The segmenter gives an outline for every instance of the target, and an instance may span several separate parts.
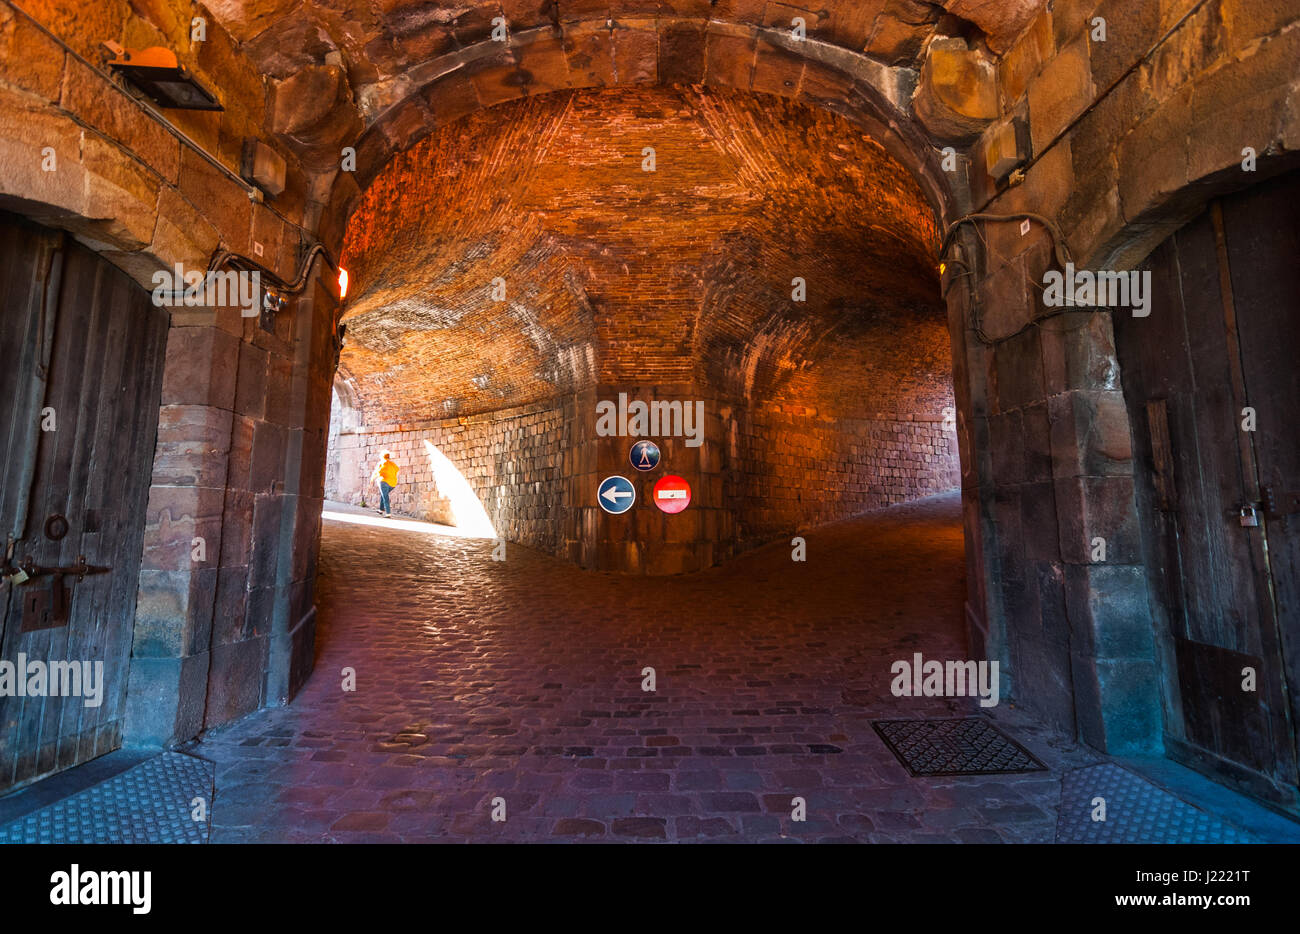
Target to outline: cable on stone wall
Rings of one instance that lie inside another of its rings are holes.
[[[971,306],[971,326],[977,338],[983,343],[990,346],[1015,337],[1045,320],[1070,312],[1078,310],[1078,306],[1064,306],[1057,310],[1033,317],[1015,332],[998,338],[991,338],[983,329],[978,290],[974,282],[974,273],[964,260],[947,257],[955,236],[961,225],[970,223],[988,250],[988,245],[979,231],[978,222],[1034,221],[1044,226],[1052,237],[1054,254],[1058,264],[1063,268],[1073,260],[1063,234],[1053,220],[1043,215],[1032,212],[1023,212],[1004,215],[979,212],[966,215],[953,221],[946,230],[939,253],[940,263],[959,266],[964,270],[960,278],[966,279]],[[942,293],[946,299],[947,289]]]

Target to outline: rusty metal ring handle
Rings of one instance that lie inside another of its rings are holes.
[[[68,520],[62,514],[53,514],[47,517],[44,526],[44,533],[46,537],[52,541],[60,541],[66,536],[70,528]]]

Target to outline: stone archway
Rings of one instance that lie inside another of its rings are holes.
[[[38,25],[0,5],[0,202],[76,235],[140,282],[177,260],[202,267],[219,251],[255,256],[290,279],[315,240],[336,248],[359,198],[397,152],[479,110],[571,88],[698,84],[783,95],[845,116],[866,129],[912,174],[944,232],[971,213],[992,217],[960,226],[945,275],[961,449],[970,589],[966,606],[975,652],[1002,659],[1019,703],[1104,750],[1151,751],[1161,744],[1154,704],[1160,671],[1151,653],[1097,632],[1131,634],[1150,626],[1139,553],[1125,546],[1094,562],[1085,543],[1120,531],[1134,507],[1131,427],[1124,410],[1108,314],[1077,310],[1045,327],[1036,288],[1056,258],[1051,230],[1081,266],[1132,266],[1205,205],[1206,199],[1294,165],[1300,145],[1295,11],[1286,4],[1218,2],[1106,4],[1127,21],[1103,43],[1088,28],[1098,3],[832,2],[807,16],[808,36],[794,40],[784,18],[802,8],[727,0],[616,4],[562,3],[536,9],[476,4],[452,12],[405,0],[379,3],[211,0],[209,40],[193,40],[182,3],[98,4],[48,0]],[[311,588],[333,365],[337,291],[317,269],[291,312],[267,329],[229,315],[216,323],[175,316],[169,346],[168,415],[157,458],[173,510],[223,538],[221,567],[172,568],[158,599],[173,600],[167,656],[156,661],[158,695],[177,701],[155,739],[191,736],[211,709],[214,721],[289,696],[311,665]],[[176,114],[170,128],[111,85],[93,63],[104,39],[164,44],[221,96],[225,115]],[[270,203],[235,171],[245,142],[264,145],[286,184]],[[926,94],[970,80],[978,92],[971,124],[938,118]],[[164,530],[154,509],[151,554],[166,556],[194,536],[179,522]],[[939,157],[945,143],[953,145],[951,175]],[[507,26],[503,42],[491,36],[498,13]]]
[[[343,364],[335,374],[332,390],[324,494],[326,499],[347,503],[358,502],[363,491],[364,451],[357,433],[365,422],[355,384]]]
[[[340,165],[339,146],[351,145],[351,169],[335,175],[323,219],[326,240],[339,241],[357,199],[392,156],[410,148],[435,129],[448,126],[469,113],[526,97],[580,88],[693,85],[775,94],[838,113],[863,128],[915,177],[940,222],[955,219],[963,201],[966,156],[955,149],[948,169],[940,167],[943,154],[911,111],[918,76],[911,66],[923,44],[897,36],[900,45],[912,49],[893,65],[821,37],[794,38],[789,29],[714,16],[707,19],[665,16],[575,19],[564,22],[562,33],[549,25],[512,31],[504,42],[486,38],[443,55],[410,63],[402,73],[367,88],[363,99],[364,131],[353,137],[355,122],[344,126],[329,106],[294,105],[313,89],[343,87],[347,80],[343,66],[328,64],[300,72],[276,86],[276,96],[285,100],[284,128],[308,125],[305,145],[325,164]],[[931,19],[918,35],[933,35],[936,20]],[[977,127],[988,122],[987,116],[970,124]]]

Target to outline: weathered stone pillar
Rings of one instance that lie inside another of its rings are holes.
[[[960,478],[967,577],[966,624],[973,657],[999,660],[1001,671],[1010,671],[1004,620],[993,595],[998,580],[991,545],[995,540],[991,508],[993,484],[991,453],[988,438],[988,347],[980,342],[973,329],[969,293],[960,276],[965,271],[954,265],[943,282],[949,311],[949,331],[952,343],[953,385],[960,460]]]
[[[287,437],[280,494],[282,502],[275,571],[275,606],[271,624],[264,704],[282,704],[289,700],[306,679],[312,668],[315,630],[314,591],[324,493],[324,485],[333,375],[336,363],[334,328],[339,298],[328,268],[321,262],[300,299],[294,303],[291,405],[287,414]]]
[[[314,631],[312,596],[323,493],[325,451],[335,353],[333,326],[338,299],[319,267],[303,293],[272,318],[243,317],[237,307],[174,310],[166,354],[159,431],[146,525],[128,700],[126,740],[133,745],[167,744],[191,738],[204,728],[288,699],[310,672]]]
[[[1159,747],[1161,726],[1158,672],[1136,510],[1130,429],[1119,377],[1109,310],[1065,314],[1053,320],[1056,326],[1041,328],[1044,378],[1051,436],[1051,463],[1064,584],[1076,721],[1082,739],[1113,754],[1146,751]]]
[[[961,282],[949,287],[958,406],[964,416],[963,481],[971,588],[971,633],[973,649],[1004,664],[1007,694],[1060,729],[1075,731],[1094,747],[1119,754],[1160,748],[1160,708],[1152,629],[1136,519],[1128,420],[1122,396],[1108,310],[1059,313],[1042,305],[1040,283],[1052,260],[1050,237],[1022,235],[1016,222],[991,221],[980,238],[963,239],[966,261],[980,274],[974,295]]]
[[[210,647],[226,516],[226,491],[232,446],[237,372],[241,347],[239,310],[231,309],[174,312],[166,352],[157,445],[146,519],[128,693],[125,741],[132,745],[157,745],[190,738],[202,728],[210,664]]]

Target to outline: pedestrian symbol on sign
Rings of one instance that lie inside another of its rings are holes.
[[[637,442],[632,446],[629,459],[633,467],[640,471],[651,471],[659,464],[661,453],[658,445],[650,441],[643,440]]]

